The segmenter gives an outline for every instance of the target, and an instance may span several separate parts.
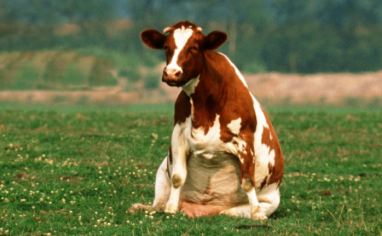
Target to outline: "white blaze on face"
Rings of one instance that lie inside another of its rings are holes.
[[[182,69],[177,63],[179,55],[182,50],[190,37],[192,36],[193,32],[194,31],[190,28],[185,28],[183,25],[182,28],[181,28],[174,30],[173,36],[175,41],[175,50],[172,58],[166,68],[169,69],[175,69],[180,71],[183,72]]]

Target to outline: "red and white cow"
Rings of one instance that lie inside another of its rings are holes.
[[[150,48],[165,50],[167,64],[163,72],[162,81],[169,85],[183,88],[175,104],[175,117],[169,153],[159,168],[156,177],[154,206],[145,206],[135,203],[129,212],[133,212],[137,209],[163,209],[169,213],[184,211],[190,216],[212,215],[217,213],[261,220],[265,219],[276,210],[280,202],[279,187],[283,176],[284,164],[283,155],[275,132],[267,115],[256,99],[252,96],[242,75],[231,61],[224,55],[214,51],[227,40],[227,33],[214,31],[206,36],[201,33],[203,29],[185,20],[165,29],[163,34],[154,29],[145,30],[141,34],[142,41]]]

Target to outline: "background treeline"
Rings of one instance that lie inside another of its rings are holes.
[[[164,58],[162,53],[146,49],[139,40],[139,32],[146,28],[155,28],[160,30],[181,20],[188,20],[201,26],[205,34],[213,30],[223,30],[229,34],[229,41],[219,50],[229,55],[242,71],[252,73],[266,71],[275,71],[291,73],[346,72],[378,71],[382,66],[382,1],[378,0],[225,0],[194,0],[63,0],[59,1],[37,0],[6,0],[0,2],[0,51],[4,55],[11,52],[74,51],[84,56],[94,56],[100,59],[97,63],[104,65],[105,70],[115,69],[121,77],[126,77],[132,82],[139,80],[142,76],[142,67],[153,67]],[[0,79],[23,65],[31,62],[27,59],[9,61],[6,55],[0,63]],[[38,71],[41,78],[52,72]],[[66,63],[74,70],[76,61]],[[77,74],[85,74],[79,67]],[[81,80],[90,82],[89,76]],[[147,82],[148,86],[157,86],[153,83]],[[54,63],[55,58],[45,64]],[[61,68],[62,73],[68,68]],[[94,73],[103,74],[102,70]],[[151,80],[155,76],[148,76]]]

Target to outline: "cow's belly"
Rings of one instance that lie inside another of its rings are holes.
[[[185,201],[208,205],[224,206],[229,207],[236,206],[241,204],[248,203],[247,195],[241,187],[239,181],[239,172],[240,168],[238,159],[234,155],[222,152],[217,152],[215,153],[209,153],[207,159],[205,156],[192,154],[188,159],[187,164],[187,170],[188,172],[186,181],[182,189],[182,195]]]

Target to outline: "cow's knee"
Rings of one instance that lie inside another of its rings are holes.
[[[251,179],[249,178],[244,178],[242,179],[242,183],[241,185],[245,192],[247,193],[251,191],[252,189],[253,191],[254,186]]]
[[[171,178],[172,187],[169,199],[165,208],[165,212],[168,213],[175,213],[179,211],[179,208],[178,210],[180,196],[181,186],[183,186],[185,179],[184,174],[182,177],[182,174],[178,173],[174,173]]]
[[[184,182],[182,178],[179,174],[174,174],[172,177],[172,184],[175,189],[179,188],[182,184],[182,182]]]

